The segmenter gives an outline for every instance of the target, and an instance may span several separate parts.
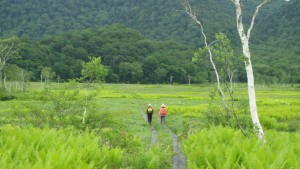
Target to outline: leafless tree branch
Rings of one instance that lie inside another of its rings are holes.
[[[263,0],[263,2],[257,6],[255,11],[252,17],[251,24],[247,32],[247,36],[249,40],[250,39],[250,35],[253,28],[253,27],[255,20],[256,17],[258,13],[260,8],[265,4],[269,2],[269,0]]]
[[[208,45],[207,40],[206,34],[204,32],[203,26],[200,20],[198,20],[196,14],[193,12],[189,3],[188,0],[183,0],[183,4],[185,8],[187,14],[199,25],[201,30],[201,34],[203,35],[204,39],[205,46],[207,49],[209,54],[209,58],[214,70],[216,76],[218,89],[222,98],[222,102],[227,112],[229,120],[231,118],[231,114],[227,104],[225,100],[225,95],[221,87],[219,74],[213,60],[213,55],[211,51],[210,46],[212,44]],[[213,41],[212,43],[214,43]]]

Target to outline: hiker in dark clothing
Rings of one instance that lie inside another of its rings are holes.
[[[148,118],[148,122],[151,128],[152,124],[152,116],[154,112],[154,110],[151,104],[148,104],[147,108],[146,109],[146,113]]]

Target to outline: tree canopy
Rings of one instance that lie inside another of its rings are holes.
[[[175,83],[187,83],[187,76],[193,76],[192,83],[208,82],[213,77],[211,72],[206,70],[205,65],[195,65],[190,61],[195,49],[203,46],[199,30],[196,24],[192,22],[184,12],[179,0],[155,0],[143,1],[129,0],[123,1],[117,0],[103,1],[89,0],[85,1],[73,0],[60,1],[56,0],[47,1],[43,0],[16,1],[2,0],[0,4],[0,29],[1,43],[8,38],[15,35],[12,41],[20,46],[18,47],[21,58],[13,62],[21,68],[34,72],[34,76],[37,80],[43,67],[51,67],[55,73],[63,79],[79,77],[82,69],[81,63],[88,60],[87,56],[101,56],[103,65],[108,66],[109,72],[106,82],[150,83],[168,83],[171,76]],[[299,83],[300,79],[299,70],[300,57],[299,46],[299,5],[299,1],[274,1],[261,10],[250,43],[254,70],[257,78],[256,82],[265,83],[271,82],[278,83]],[[234,19],[234,10],[229,1],[217,0],[205,0],[192,2],[196,13],[202,16],[209,41],[213,41],[215,33],[224,33],[229,38],[236,57],[242,56]],[[246,24],[250,22],[252,11],[245,8],[244,20]],[[245,74],[239,73],[239,81],[245,81]],[[130,67],[124,67],[130,63]],[[126,71],[131,73],[124,74]]]

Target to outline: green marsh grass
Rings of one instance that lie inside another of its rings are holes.
[[[19,133],[36,133],[42,135],[52,135],[48,142],[57,142],[58,150],[66,149],[69,154],[62,153],[64,160],[75,159],[72,164],[64,164],[58,159],[58,165],[62,167],[71,166],[75,168],[93,168],[97,165],[108,168],[171,168],[173,149],[171,134],[165,128],[159,124],[157,113],[161,104],[165,104],[168,110],[168,115],[166,119],[166,125],[178,135],[188,161],[188,168],[250,168],[299,168],[299,157],[294,152],[300,152],[297,142],[299,142],[300,96],[300,89],[292,87],[272,87],[268,88],[257,86],[258,113],[266,133],[267,145],[260,145],[254,136],[244,137],[239,130],[235,130],[224,127],[218,127],[206,128],[206,121],[204,112],[208,110],[211,102],[210,95],[215,89],[215,85],[168,85],[96,84],[91,84],[88,88],[83,84],[63,84],[51,83],[49,88],[42,89],[40,83],[31,83],[28,93],[19,93],[14,100],[0,102],[1,110],[0,125],[2,129],[9,129],[11,135],[4,133],[11,138]],[[34,159],[45,158],[45,152],[56,152],[50,147],[46,147],[41,150],[32,150],[27,144],[35,139],[29,134],[30,138],[22,137],[18,143],[23,145],[18,149],[14,142],[0,142],[8,151],[4,153],[0,165],[6,168],[15,168],[19,165],[25,168],[52,168],[52,161],[60,156],[54,154],[47,163],[39,160],[35,164],[27,162],[11,162],[11,155],[6,155],[12,150],[13,154],[24,151]],[[94,162],[88,154],[82,155],[71,151],[69,147],[62,142],[71,143],[67,140],[78,139],[88,134],[91,140],[98,140],[98,147],[93,147],[94,143],[87,142],[96,150],[90,152],[101,151],[111,154],[104,157],[98,162]],[[142,116],[148,103],[153,104],[155,111],[153,118],[153,125],[157,132],[157,143],[151,146],[151,132],[147,123]],[[245,109],[244,105],[247,101],[247,90],[245,84],[236,84],[234,92],[234,96],[238,105]],[[88,106],[86,117],[87,123],[83,126],[82,121],[83,106]],[[213,103],[220,106],[218,95]],[[65,112],[59,119],[59,112]],[[50,121],[52,125],[44,125]],[[59,133],[62,137],[58,136],[54,133]],[[51,117],[45,116],[48,112]],[[87,127],[90,131],[85,133]],[[256,165],[250,166],[254,161]],[[227,96],[227,102],[231,99]],[[69,91],[64,94],[63,90]],[[33,125],[35,122],[40,125]],[[40,137],[36,138],[44,140]]]

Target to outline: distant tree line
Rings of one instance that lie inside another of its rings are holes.
[[[44,71],[51,68],[51,80],[63,81],[74,78],[79,78],[81,74],[83,62],[87,62],[91,56],[101,57],[101,64],[107,68],[108,74],[105,79],[107,83],[178,83],[182,84],[195,83],[206,83],[213,82],[215,78],[213,71],[210,67],[208,62],[208,58],[204,58],[199,62],[195,63],[191,61],[196,49],[190,46],[179,44],[173,41],[161,41],[151,40],[145,37],[139,32],[119,24],[117,24],[98,29],[88,29],[81,31],[68,32],[60,34],[47,36],[37,40],[33,40],[25,38],[12,37],[3,39],[0,42],[2,46],[6,44],[14,44],[18,57],[8,63],[15,66],[7,66],[1,73],[1,78],[5,75],[9,79],[8,75],[18,71],[8,70],[18,67],[26,72],[26,78],[30,75],[30,80],[37,81],[42,80],[49,81]],[[254,70],[258,83],[300,83],[299,66],[296,64],[291,66],[287,66],[287,69],[283,69],[280,63],[272,65],[266,63],[270,61],[264,61],[254,64]],[[241,56],[236,55],[232,63],[235,70],[233,82],[246,82],[245,73],[242,66],[235,66],[240,64],[236,64],[244,61]],[[15,79],[17,77],[12,75]]]
[[[121,25],[114,25],[99,29],[89,29],[82,31],[78,31],[48,36],[38,40],[31,40],[23,38],[12,37],[4,40],[16,44],[14,48],[18,48],[18,54],[21,59],[16,59],[10,62],[27,71],[33,72],[32,80],[38,81],[41,77],[46,81],[45,70],[50,67],[56,77],[63,80],[81,77],[82,63],[88,61],[90,56],[97,56],[101,57],[102,64],[109,70],[105,80],[112,83],[188,83],[190,77],[194,83],[209,81],[208,75],[202,76],[199,74],[201,67],[193,63],[191,59],[193,56],[194,49],[188,46],[181,45],[171,41],[158,41],[150,40],[142,36],[140,32],[125,27]]]

